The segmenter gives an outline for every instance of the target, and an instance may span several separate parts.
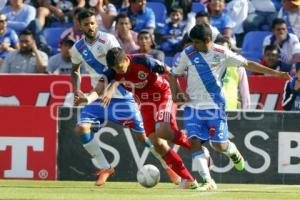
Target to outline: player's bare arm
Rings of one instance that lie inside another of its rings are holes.
[[[267,74],[278,77],[287,79],[291,79],[291,78],[288,72],[283,72],[266,67],[265,66],[260,64],[253,61],[251,61],[247,60],[249,61],[243,66],[247,69],[251,71],[260,73]]]
[[[80,91],[81,76],[80,71],[80,64],[72,64],[71,75],[71,79],[73,87],[73,90],[76,96],[76,92],[79,91]]]
[[[183,91],[182,91],[181,87],[180,87],[178,82],[177,77],[171,74],[168,74],[169,78],[170,87],[172,95],[172,98],[175,103],[184,103],[189,101],[190,99],[188,95]]]
[[[102,95],[102,100],[101,104],[105,107],[108,106],[112,98],[114,91],[116,90],[120,83],[117,81],[112,81],[111,83],[106,90]]]

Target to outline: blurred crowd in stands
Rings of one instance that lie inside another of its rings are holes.
[[[83,8],[93,9],[97,14],[97,18],[100,30],[113,34],[127,53],[147,53],[171,66],[182,49],[189,44],[188,33],[195,24],[205,23],[210,25],[213,33],[212,37],[215,42],[222,45],[226,44],[232,50],[251,60],[259,62],[271,68],[289,72],[293,77],[297,74],[296,70],[300,59],[300,0],[147,0],[31,0],[0,0],[0,73],[34,73],[69,74],[71,69],[70,49],[75,42],[83,37],[76,16]],[[248,88],[247,76],[250,73],[243,70],[236,71],[229,69],[226,73],[239,77],[234,80],[242,83],[244,88]],[[239,107],[246,108],[250,97],[241,98],[245,104]],[[243,95],[249,96],[249,92]]]

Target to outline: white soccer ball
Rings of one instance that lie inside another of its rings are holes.
[[[142,168],[141,167],[137,173],[137,179],[140,184],[144,187],[149,188],[154,187],[160,180],[160,173],[159,169],[155,166],[150,164],[146,164]]]

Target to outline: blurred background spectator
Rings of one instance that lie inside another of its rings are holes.
[[[232,27],[230,23],[230,19],[228,14],[225,11],[225,1],[223,0],[209,0],[208,9],[208,11],[210,15],[210,19],[212,26],[217,27],[221,34],[222,34],[228,38],[231,38],[232,36]]]
[[[231,28],[232,26],[233,37],[237,38],[236,39],[236,45],[237,47],[241,47],[242,46],[242,42],[244,35],[244,31],[243,26],[244,22],[248,16],[249,7],[248,4],[249,3],[248,0],[232,0],[231,2],[230,0],[226,6],[226,9],[229,16],[230,22],[229,21]]]
[[[48,58],[47,54],[42,51],[38,50],[32,32],[29,30],[25,30],[20,33],[19,39],[20,41],[20,49],[10,52],[6,57],[2,65],[1,69],[1,73],[44,73],[46,72],[46,68],[48,64]]]
[[[15,31],[14,30],[7,27],[7,23],[8,21],[6,16],[2,13],[0,13],[0,67],[4,59],[8,53],[14,50],[19,48],[19,40],[17,35]]]
[[[223,37],[220,33],[218,29],[215,27],[211,25],[209,13],[208,13],[204,11],[200,11],[202,12],[199,12],[195,15],[190,15],[190,17],[194,16],[194,18],[189,18],[187,24],[185,28],[185,32],[187,33],[187,36],[194,25],[195,26],[197,24],[208,24],[210,27],[212,31],[212,39],[214,42],[217,38],[218,37]]]
[[[60,37],[61,41],[62,39],[68,37],[74,40],[75,41],[79,40],[83,37],[83,33],[80,29],[80,25],[78,19],[77,20],[77,15],[80,11],[84,9],[85,8],[78,7],[80,8],[75,8],[72,13],[72,20],[73,22],[72,27],[67,28],[61,35]]]
[[[270,68],[275,69],[273,70],[278,70],[283,71],[283,69],[281,69],[280,62],[280,56],[279,49],[274,45],[266,45],[264,49],[264,53],[263,58],[260,63],[261,64]],[[265,75],[263,74],[252,72],[252,75]]]
[[[9,0],[9,5],[8,5],[3,8],[1,12],[2,12],[7,16],[8,22],[8,27],[14,30],[18,33],[26,29],[30,22],[35,19],[36,15],[36,8],[30,5],[26,4],[23,3],[24,0]]]
[[[90,6],[94,8],[95,12],[97,13],[96,17],[98,24],[100,30],[106,32],[113,33],[115,25],[114,24],[114,20],[117,15],[117,11],[116,7],[107,0],[90,0],[89,3]],[[91,4],[92,1],[94,4],[95,5]]]
[[[160,60],[160,61],[164,62],[165,58],[164,52],[163,52],[159,50],[155,49],[156,47],[153,35],[150,31],[146,30],[143,30],[139,32],[138,37],[138,44],[140,48],[137,50],[130,53],[142,53],[150,55],[156,59]]]
[[[293,111],[300,111],[300,63],[297,63],[296,66],[296,76],[291,80],[287,81],[285,86],[284,89],[283,100],[282,105],[284,110]]]
[[[293,64],[299,61],[300,61],[300,45],[299,40],[297,36],[291,33],[288,33],[286,22],[285,23],[284,19],[277,18],[273,21],[272,26],[272,34],[266,37],[264,40],[263,44],[264,48],[268,45],[275,45],[278,49],[280,53],[280,65],[282,70],[288,72],[290,72],[292,65]]]
[[[116,18],[116,24],[115,35],[119,42],[121,46],[127,54],[128,53],[135,51],[139,49],[139,47],[137,43],[137,37],[138,33],[137,33],[132,30],[131,31],[132,27],[129,17],[126,13],[120,13]]]
[[[182,41],[183,36],[183,32],[185,25],[182,20],[183,20],[183,11],[181,8],[177,7],[172,7],[172,8],[170,12],[170,19],[171,21],[165,25],[160,34],[161,34],[161,42],[160,49],[166,53],[164,54],[173,55],[174,55],[179,49],[181,39]]]
[[[286,22],[287,24],[288,30],[290,33],[294,33],[299,39],[300,37],[300,1],[298,0],[281,0],[282,6],[282,7],[279,12],[278,15],[279,18],[283,18]]]
[[[279,2],[275,0],[251,0],[249,6],[249,13],[247,18],[244,23],[244,30],[246,33],[250,31],[265,31],[270,30],[271,25],[277,14],[276,11],[277,6],[276,2]]]
[[[76,42],[71,37],[67,36],[66,37],[62,39],[60,48],[61,50],[61,52],[49,58],[48,66],[47,68],[49,73],[56,74],[70,74],[72,66],[71,57],[71,49],[73,45]]]
[[[39,4],[37,18],[42,28],[46,25],[49,26],[53,23],[56,22],[67,23],[71,23],[72,21],[72,12],[75,8],[80,7],[84,7],[85,5],[85,0],[61,0],[57,1],[47,0],[38,0],[38,6]]]
[[[122,12],[126,12],[130,19],[134,31],[139,32],[142,30],[148,30],[152,33],[153,33],[156,26],[155,16],[153,10],[147,7],[146,6],[147,1],[145,0],[129,0],[129,7],[124,8],[120,11]]]

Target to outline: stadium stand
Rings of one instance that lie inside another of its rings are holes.
[[[251,31],[253,32],[248,32],[245,37],[243,42],[241,54],[245,57],[250,60],[256,61],[256,62],[260,60],[263,54],[263,41],[266,36],[271,34],[271,32],[265,31]]]
[[[191,7],[192,12],[196,12],[195,13],[207,11],[207,10],[204,4],[195,2],[192,3],[192,9]]]
[[[59,48],[60,38],[61,34],[66,30],[66,27],[49,27],[44,29],[44,33],[48,46],[49,44],[52,48],[52,53],[53,55],[59,52]]]
[[[165,24],[167,16],[167,10],[164,4],[163,4],[159,2],[147,2],[147,7],[152,9],[154,12],[155,16],[156,24]]]

